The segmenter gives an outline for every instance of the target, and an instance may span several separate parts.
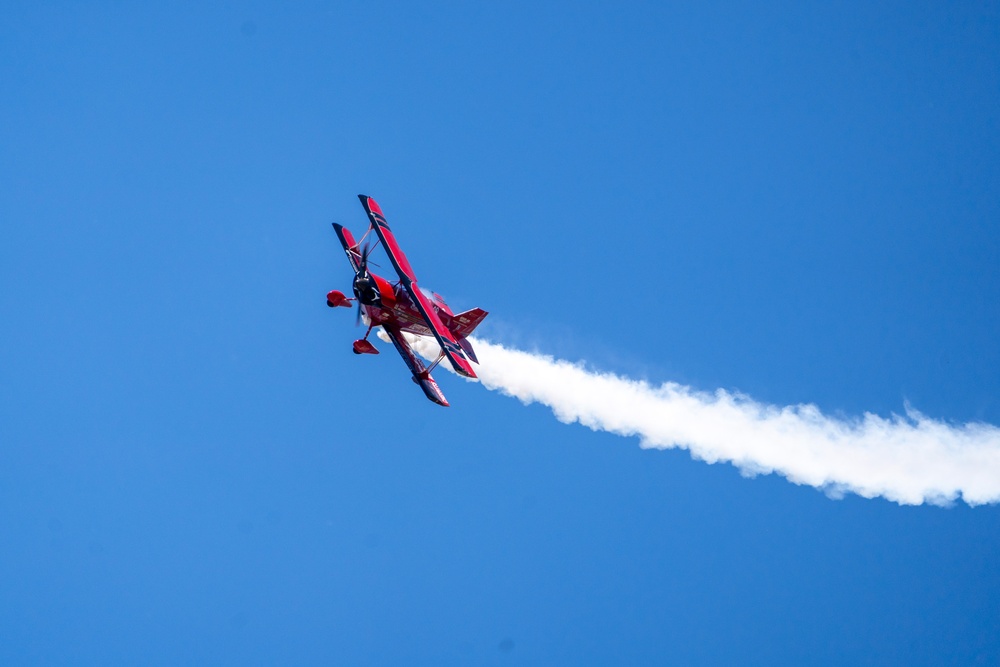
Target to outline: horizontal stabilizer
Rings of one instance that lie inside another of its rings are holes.
[[[478,364],[479,363],[471,344],[466,338],[458,338],[458,342],[460,346],[469,358],[474,362]]]

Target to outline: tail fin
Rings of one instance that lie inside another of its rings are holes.
[[[466,337],[472,333],[489,313],[479,308],[475,308],[453,316],[450,321],[449,328],[453,334],[460,346],[471,360],[478,364],[478,360],[472,347]]]
[[[479,308],[475,308],[455,315],[452,319],[449,327],[456,339],[464,338],[471,334],[489,313]]]

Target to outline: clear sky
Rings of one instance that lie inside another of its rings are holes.
[[[329,224],[365,229],[358,192],[377,198],[422,282],[460,309],[479,306],[491,312],[481,331],[493,340],[637,378],[740,391],[773,405],[813,403],[832,415],[899,414],[906,404],[944,421],[1000,423],[1000,13],[997,3],[689,3],[262,3],[3,3],[0,12],[0,664],[687,665],[1000,665],[1000,507],[909,507],[851,496],[838,500],[774,475],[745,479],[733,466],[695,461],[685,450],[643,451],[636,440],[559,423],[546,407],[521,403],[438,371],[450,409],[428,403],[386,344],[378,358],[352,355],[353,313],[323,305],[328,289],[350,290],[351,273]]]

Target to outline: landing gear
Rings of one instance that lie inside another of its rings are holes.
[[[341,292],[337,290],[333,290],[328,293],[326,298],[328,307],[351,307],[350,302],[354,300],[349,298]]]
[[[373,344],[367,340],[374,326],[374,321],[369,326],[365,336],[361,339],[354,341],[353,346],[353,352],[358,355],[363,354],[379,354],[379,350],[375,348]]]

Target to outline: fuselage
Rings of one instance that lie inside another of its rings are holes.
[[[360,302],[367,321],[377,326],[385,324],[394,325],[403,331],[424,336],[431,336],[433,333],[403,286],[398,283],[394,284],[383,278],[369,272],[366,276],[370,279],[360,284],[356,278],[354,285],[355,296]],[[418,287],[428,299],[443,324],[454,333],[452,325],[453,313],[440,295]]]

